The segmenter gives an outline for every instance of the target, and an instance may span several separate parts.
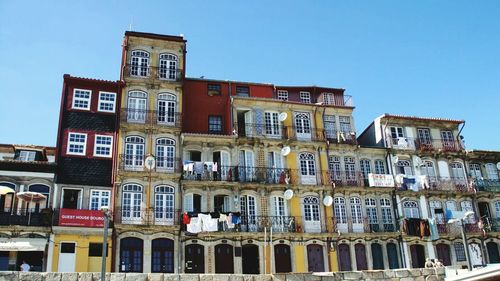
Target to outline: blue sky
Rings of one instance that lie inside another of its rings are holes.
[[[354,116],[358,133],[362,131],[374,118],[384,113],[465,119],[464,134],[467,148],[500,150],[500,1],[435,1],[431,0],[409,1],[145,1],[20,1],[0,0],[0,143],[55,145],[63,74],[112,80],[118,80],[122,37],[131,24],[134,31],[177,35],[182,33],[188,41],[187,76],[271,83],[279,85],[316,85],[346,88],[346,94],[352,95],[356,106]]]

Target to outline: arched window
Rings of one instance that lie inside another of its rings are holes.
[[[311,128],[310,117],[309,113],[295,113],[295,127],[298,140],[299,139],[306,139],[310,140],[311,136]]]
[[[302,153],[300,154],[299,155],[299,161],[301,178],[302,184],[315,184],[316,182],[316,177],[315,158],[313,154],[311,153]]]
[[[436,219],[436,223],[441,224],[445,224],[444,210],[443,209],[441,201],[433,200],[429,202],[429,205],[431,212],[432,217]]]
[[[435,181],[436,179],[436,175],[433,162],[431,161],[423,161],[423,164],[420,169],[421,169],[421,171],[422,175],[426,175],[429,179],[431,181]]]
[[[387,231],[394,231],[394,226],[393,224],[391,202],[390,200],[386,198],[382,198],[381,200],[380,198],[380,204],[382,217],[382,221],[384,225],[384,230]]]
[[[460,204],[462,211],[466,212],[469,211],[474,211],[472,206],[472,202],[467,200],[465,201],[460,202]],[[474,216],[469,216],[465,221],[466,223],[471,224],[475,223],[475,219]]]
[[[405,201],[404,203],[403,201],[403,206],[405,218],[420,218],[419,209],[418,203],[415,201]]]
[[[159,138],[156,142],[156,165],[158,170],[168,171],[173,172],[175,169],[175,141],[171,139],[167,138]]]
[[[353,224],[363,224],[362,219],[361,202],[360,198],[356,197],[352,197],[350,198],[351,214]]]
[[[372,231],[378,232],[378,221],[376,205],[376,200],[372,198],[366,198],[365,200],[366,214],[367,212],[368,222],[372,229]]]
[[[122,187],[122,223],[141,223],[141,216],[142,210],[141,210],[143,191],[143,187],[138,184],[127,184]]]
[[[175,80],[177,79],[177,69],[178,59],[176,55],[166,53],[164,54],[160,54],[159,59],[159,72],[158,74],[160,79]]]
[[[303,198],[304,218],[304,230],[307,232],[318,232],[321,230],[320,221],[319,198],[312,196],[308,196]]]
[[[129,136],[125,138],[125,153],[124,157],[125,169],[142,169],[144,164],[145,150],[145,138],[138,136]]]
[[[409,175],[413,175],[413,171],[412,170],[410,161],[406,160],[399,160],[396,164],[396,170],[397,174],[403,174],[409,176]]]
[[[148,67],[149,65],[149,58],[150,56],[148,52],[141,50],[133,50],[131,56],[130,75],[133,76],[145,77],[149,75]]]
[[[146,119],[147,107],[147,93],[142,91],[134,90],[128,92],[128,100],[126,112],[127,116],[127,122],[140,123],[144,123]]]
[[[174,225],[174,188],[170,186],[166,185],[160,185],[155,187],[155,203],[154,207],[155,219],[155,223],[159,225]]]
[[[334,200],[334,207],[335,217],[338,225],[339,224],[346,224],[347,222],[347,217],[346,210],[345,199],[341,197],[335,197]]]
[[[35,203],[34,210],[36,212],[38,212],[40,208],[47,208],[49,207],[50,197],[50,187],[46,185],[42,184],[33,184],[29,186],[28,190],[32,192],[37,192],[43,194],[46,198],[43,200]],[[32,202],[30,205],[33,204]]]
[[[162,93],[158,95],[158,105],[157,120],[159,124],[172,125],[176,125],[176,113],[177,109],[176,96],[172,94],[168,93]]]
[[[451,171],[451,175],[452,179],[457,180],[463,180],[465,177],[465,175],[462,163],[456,162],[454,162],[450,164]]]

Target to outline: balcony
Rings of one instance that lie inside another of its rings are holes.
[[[13,213],[9,212],[0,212],[0,225],[9,225],[32,226],[52,226],[52,221],[53,213],[52,209],[46,208],[48,209],[25,209],[16,211],[15,209]]]
[[[377,233],[392,232],[396,232],[396,228],[394,223],[386,222],[378,222],[370,221],[370,219],[366,217],[361,218],[361,221],[357,222],[350,217],[343,219],[344,223],[338,221],[342,221],[335,218],[334,217],[334,221],[336,226],[336,230],[342,233]]]
[[[239,166],[218,166],[215,171],[212,167],[208,167],[204,162],[193,162],[191,167],[184,167],[183,178],[184,180],[199,181],[217,181],[240,182],[252,182],[272,184],[286,184],[288,179],[290,183],[290,169],[280,168],[253,167]]]
[[[422,188],[429,190],[445,191],[468,192],[474,192],[474,190],[469,187],[466,178],[456,178],[454,177],[448,178],[426,177],[426,181],[422,183]]]
[[[175,210],[171,208],[161,207],[148,208],[132,207],[122,207],[120,208],[115,208],[114,213],[114,222],[120,224],[143,225],[171,226],[176,225],[180,225],[180,221],[181,213],[179,210]]]
[[[248,138],[253,137],[262,138],[283,140],[284,139],[288,139],[289,137],[287,128],[279,124],[271,125],[252,123],[245,123],[243,124],[235,123],[233,127],[238,128],[238,137],[243,137]]]
[[[406,137],[391,138],[393,137],[389,136],[388,137],[389,143],[389,147],[394,149],[407,150],[415,150],[415,139]]]
[[[416,149],[417,149],[423,152],[424,151],[434,151],[439,150],[445,152],[457,152],[464,149],[459,143],[453,140],[437,139],[423,139],[417,138],[419,139],[415,139],[415,143]]]
[[[160,126],[180,128],[182,119],[181,113],[177,112],[166,111],[158,110],[150,110],[129,108],[125,108],[122,112],[120,119],[122,123],[123,122],[138,124],[156,125]]]
[[[365,186],[369,186],[368,179],[365,179],[362,172],[358,171],[350,171],[341,170],[337,171],[323,171],[321,174],[323,184],[328,185],[335,182],[335,185],[341,187],[343,186],[348,187]]]
[[[500,179],[495,179],[491,180],[485,179],[475,179],[474,182],[476,187],[479,191],[496,192],[500,192]]]
[[[354,105],[353,101],[352,96],[343,94],[323,94],[318,97],[317,102],[323,105],[339,106],[346,107],[353,107]]]
[[[124,68],[124,72],[123,72],[126,77],[135,78],[155,78],[160,80],[169,81],[180,81],[182,78],[182,69],[175,69],[164,67],[141,66],[139,65],[127,64]]]
[[[145,167],[144,163],[148,155],[136,155],[120,154],[119,156],[120,160],[119,165],[119,169],[123,171],[148,172],[150,171],[159,173],[178,173],[182,171],[181,158],[166,157],[162,156],[154,157],[155,161],[153,168],[149,170]]]

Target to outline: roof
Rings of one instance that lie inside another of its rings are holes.
[[[397,119],[410,120],[429,121],[434,121],[451,123],[455,123],[460,124],[465,122],[464,120],[460,120],[443,118],[426,117],[410,116],[400,115],[385,113],[385,114],[377,118],[378,119],[386,118]]]
[[[325,87],[313,85],[307,86],[285,86],[279,85],[281,86],[276,85],[276,88],[291,89],[303,89],[308,88],[317,89],[321,91],[330,91],[328,90],[340,91],[344,92],[345,90],[346,89],[342,88]]]
[[[187,42],[182,36],[166,35],[151,33],[140,32],[130,31],[125,31],[125,36],[141,37],[146,38],[163,40],[170,41]]]
[[[252,85],[269,86],[273,87],[274,85],[271,83],[266,83],[252,82],[248,82],[231,80],[211,79],[204,78],[200,78],[186,77],[185,80],[197,81],[204,82],[213,82],[224,83],[243,84]]]
[[[80,77],[72,76],[69,74],[64,74],[64,76],[63,76],[65,80],[69,79],[74,80],[86,82],[104,83],[111,84],[117,84],[122,83],[122,82],[118,80],[116,81],[106,80],[91,78]]]

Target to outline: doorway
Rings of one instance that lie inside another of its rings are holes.
[[[350,271],[352,270],[351,265],[350,252],[349,245],[345,244],[340,244],[338,247],[339,262],[340,270],[341,271]]]
[[[323,247],[319,245],[315,244],[311,244],[307,246],[308,269],[309,272],[323,272],[325,271],[324,266]]]
[[[120,267],[119,272],[136,272],[141,273],[143,270],[143,240],[136,238],[125,238],[120,240]]]
[[[379,269],[384,269],[384,265],[383,260],[381,257],[383,257],[382,251],[382,247],[380,244],[376,243],[372,243],[371,246],[372,258],[373,264],[373,268],[374,270]]]
[[[446,266],[452,265],[451,264],[450,249],[449,245],[441,243],[436,245],[436,250],[438,259]]]
[[[247,244],[242,246],[242,273],[245,274],[258,274],[260,273],[259,266],[260,265],[259,258],[259,249],[257,245],[251,244]]]
[[[215,273],[234,273],[234,263],[233,256],[234,258],[233,250],[233,246],[226,244],[220,244],[215,246]]]
[[[191,244],[185,246],[185,273],[204,273],[205,256],[204,255],[204,246],[197,244]]]
[[[278,244],[274,246],[275,272],[278,273],[287,273],[292,272],[291,257],[290,246],[288,245],[282,244]]]
[[[20,265],[25,261],[30,265],[30,271],[40,272],[44,271],[43,266],[44,251],[31,251],[27,252],[21,251],[23,252],[18,252],[17,257],[15,270],[19,270]]]
[[[365,245],[360,243],[356,244],[355,243],[355,247],[356,263],[357,269],[355,270],[366,270],[368,269],[366,256],[366,252]]]
[[[389,268],[392,269],[396,269],[400,267],[399,264],[398,256],[397,251],[397,247],[395,243],[387,243],[386,248],[387,246],[387,251],[389,264]]]
[[[151,258],[152,262],[152,268],[151,272],[158,273],[174,273],[174,242],[170,239],[161,238],[152,240],[152,253]]]
[[[411,255],[412,261],[412,267],[415,268],[424,268],[425,264],[425,250],[423,245],[411,245],[410,248]]]
[[[76,254],[76,243],[72,242],[61,242],[60,247],[60,251],[58,265],[58,272],[75,272]]]
[[[63,202],[61,203],[61,207],[67,209],[79,209],[80,194],[81,190],[79,189],[70,189],[64,188],[63,191]]]
[[[486,243],[486,246],[489,258],[489,263],[500,263],[500,258],[499,253],[498,244],[494,242],[490,242]]]

